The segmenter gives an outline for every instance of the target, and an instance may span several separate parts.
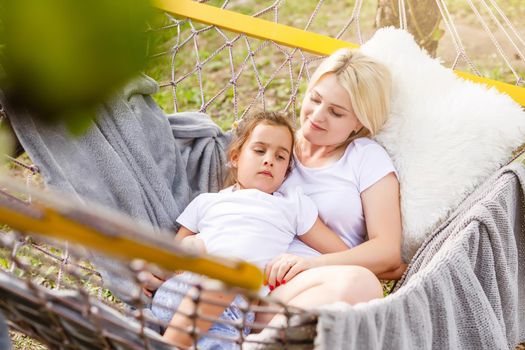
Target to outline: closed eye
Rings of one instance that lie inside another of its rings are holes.
[[[321,100],[315,97],[311,96],[310,99],[312,102],[317,104],[321,103]]]
[[[334,110],[331,110],[332,115],[334,115],[336,117],[342,117],[343,115],[342,113],[338,113]]]

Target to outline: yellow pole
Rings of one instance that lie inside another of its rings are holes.
[[[214,25],[238,33],[242,33],[255,38],[266,40],[271,40],[289,47],[299,48],[314,54],[323,55],[328,55],[340,48],[347,47],[358,48],[359,45],[347,42],[311,32],[306,31],[289,26],[257,18],[226,10],[209,5],[188,0],[153,0],[155,6],[162,10],[206,24]]]
[[[0,178],[0,187],[9,189],[16,193],[30,192],[35,204],[29,205],[0,192],[0,222],[22,232],[36,233],[48,237],[81,245],[89,249],[94,249],[110,256],[119,257],[128,260],[141,259],[171,271],[182,270],[191,271],[221,280],[227,284],[257,291],[262,284],[263,274],[259,268],[249,263],[208,256],[196,256],[173,244],[152,237],[158,237],[158,233],[149,225],[139,223],[124,215],[93,204],[85,205],[59,198],[58,194],[44,193],[34,190],[28,191],[12,179]]]

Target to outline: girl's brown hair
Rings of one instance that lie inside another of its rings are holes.
[[[234,132],[233,138],[228,148],[227,155],[230,166],[228,169],[224,183],[224,187],[228,187],[234,185],[237,181],[237,169],[232,167],[231,164],[233,157],[239,154],[242,148],[257,125],[261,124],[265,124],[273,126],[281,126],[285,127],[289,130],[292,140],[292,147],[289,151],[293,152],[295,140],[294,133],[294,129],[291,123],[289,114],[282,112],[270,112],[262,111],[260,112],[256,112],[242,119]],[[291,169],[292,155],[290,154],[289,165],[287,175]]]

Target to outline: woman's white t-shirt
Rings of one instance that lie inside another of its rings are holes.
[[[384,149],[376,142],[367,138],[358,138],[348,145],[342,157],[334,163],[318,168],[311,168],[303,166],[296,158],[293,171],[286,180],[282,188],[288,190],[299,187],[312,199],[317,206],[320,218],[324,223],[340,236],[345,243],[351,248],[363,243],[367,238],[365,222],[360,194],[369,187],[388,174],[395,171],[392,161]],[[288,253],[303,256],[311,256],[321,254],[295,238],[289,247]]]
[[[319,216],[314,202],[304,194],[300,188],[295,188],[285,192],[279,191],[271,195],[255,189],[234,190],[230,187],[216,193],[205,193],[198,196],[190,203],[176,221],[191,231],[197,233],[197,237],[203,240],[206,247],[207,253],[219,256],[237,258],[250,262],[262,268],[274,257],[285,252],[296,235],[301,235],[309,231]]]

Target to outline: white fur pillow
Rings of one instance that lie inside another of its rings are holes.
[[[377,31],[375,35],[362,47],[362,51],[387,65],[392,73],[393,81],[391,114],[387,123],[375,139],[383,145],[392,158],[400,177],[401,191],[401,204],[404,236],[403,257],[408,262],[434,227],[470,193],[488,177],[509,160],[514,149],[525,142],[525,111],[509,97],[492,88],[461,79],[418,47],[410,33],[392,28],[384,28]]]

